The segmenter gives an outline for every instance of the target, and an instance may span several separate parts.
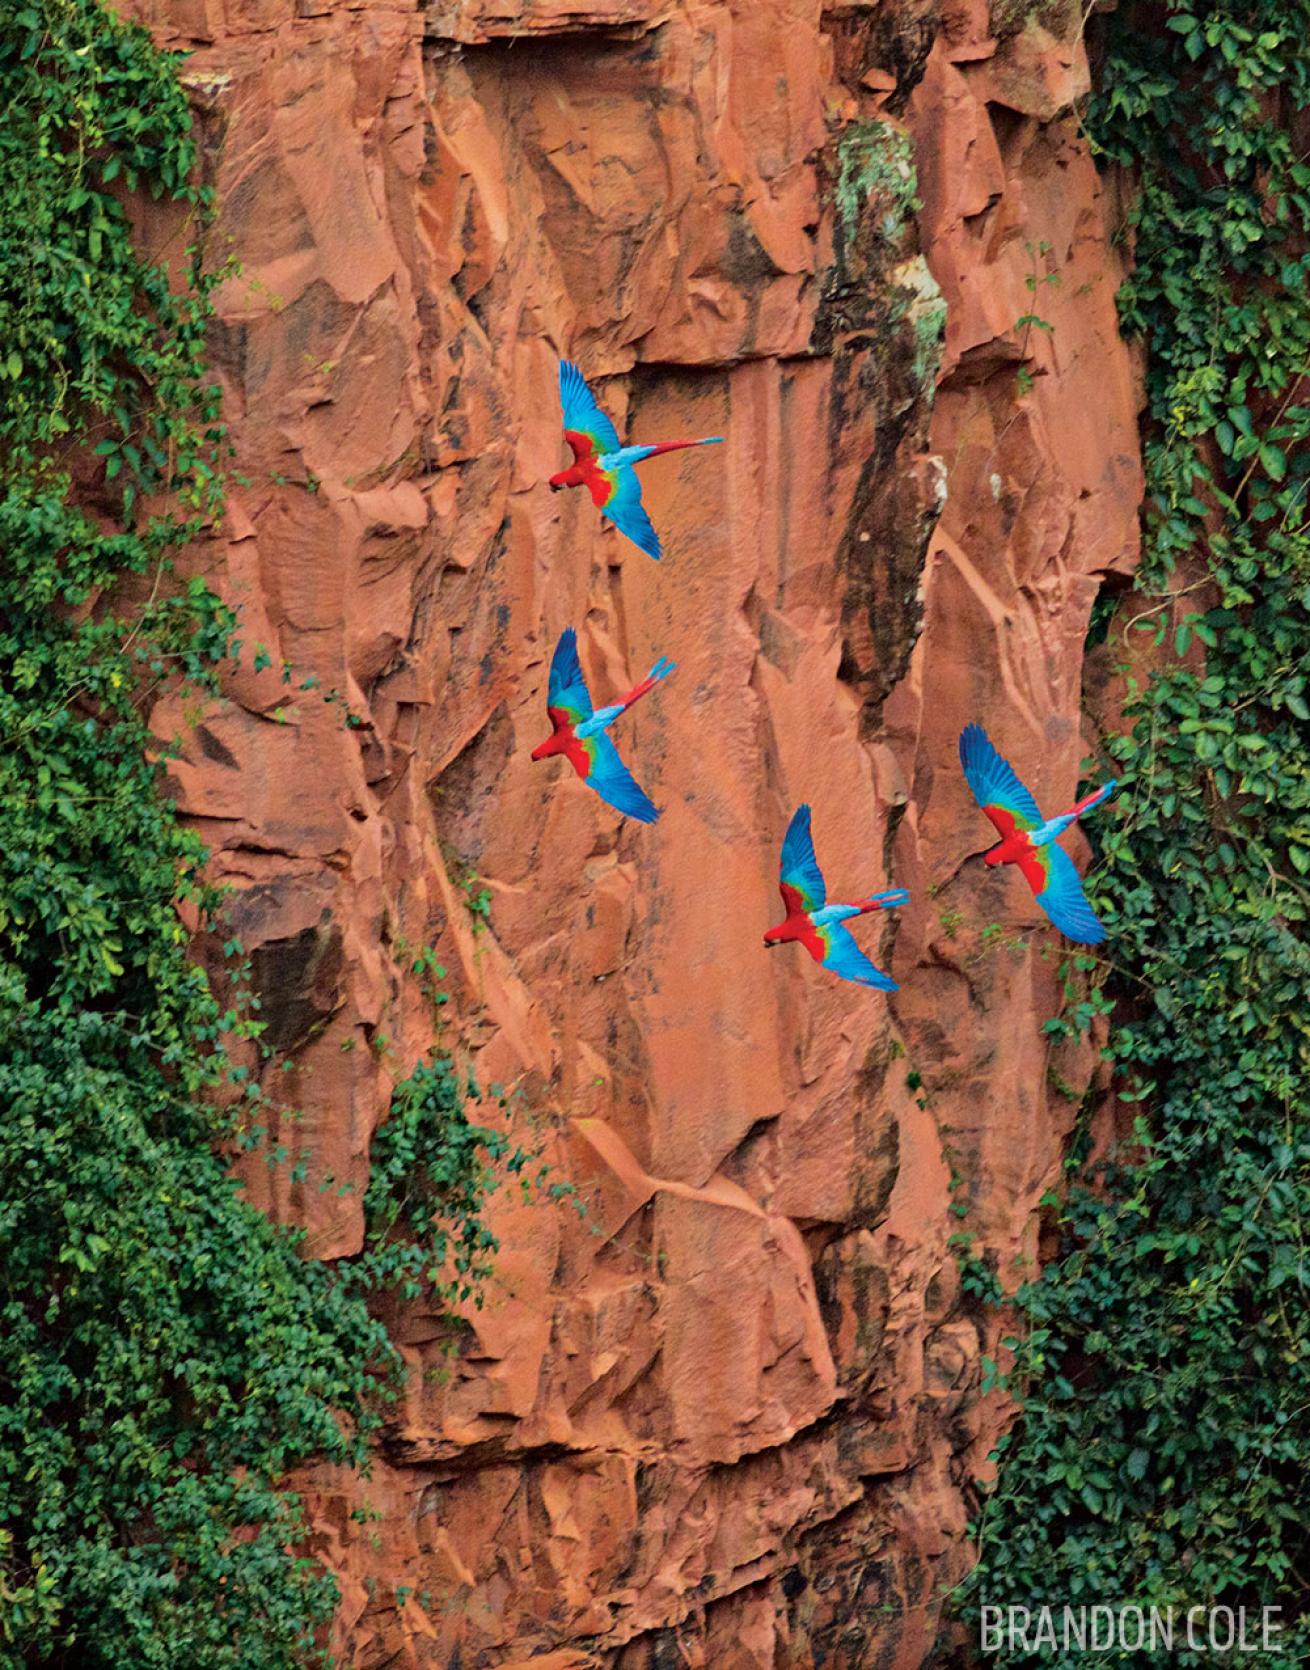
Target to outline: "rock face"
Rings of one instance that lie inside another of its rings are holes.
[[[978,718],[1051,809],[1071,800],[1087,745],[1079,716],[1084,635],[1099,585],[1134,562],[1139,485],[1133,369],[1116,329],[1114,219],[1072,112],[1088,83],[1078,9],[899,0],[435,0],[424,10],[374,0],[141,0],[136,11],[186,62],[220,210],[213,258],[238,257],[212,341],[241,473],[223,539],[199,557],[242,613],[243,666],[208,710],[162,703],[156,728],[183,740],[174,785],[230,883],[272,1036],[295,1063],[276,1088],[302,1115],[281,1134],[308,1171],[252,1169],[249,1191],[327,1259],[357,1250],[370,1143],[394,1084],[433,1043],[431,1009],[409,969],[428,944],[449,971],[446,1042],[484,1083],[509,1087],[518,1130],[587,1205],[497,1196],[498,1275],[448,1364],[441,1320],[412,1305],[394,1323],[414,1373],[368,1482],[322,1472],[305,1481],[317,1542],[344,1591],[334,1646],[348,1666],[619,1668],[924,1665],[945,1597],[969,1567],[968,1498],[1008,1410],[980,1388],[984,1321],[961,1286],[951,1236],[966,1232],[1010,1288],[1036,1253],[1036,1209],[1095,1063],[1091,1049],[1054,1052],[1041,1024],[1061,1006],[1060,947],[1018,879],[977,862],[991,838],[957,770],[957,733]],[[554,376],[561,353],[579,360],[626,437],[724,434],[727,444],[647,465],[646,499],[667,551],[658,567],[602,523],[584,496],[546,490],[563,454]],[[654,829],[620,821],[558,761],[533,765],[552,645],[572,623],[599,703],[668,653],[679,669],[622,722],[622,751],[665,814]],[[804,799],[834,895],[905,885],[910,906],[860,924],[860,940],[902,985],[890,999],[829,978],[796,948],[765,954],[782,831]]]

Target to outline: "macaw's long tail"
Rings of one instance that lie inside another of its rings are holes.
[[[1080,816],[1106,800],[1114,790],[1117,780],[1111,779],[1091,794],[1074,805],[1064,816],[1072,820]]]
[[[902,905],[908,902],[910,895],[906,889],[894,889],[882,892],[856,902],[861,914]]]
[[[710,437],[698,439],[684,439],[652,444],[649,449],[649,457],[676,450],[705,445],[722,443],[724,437]]]
[[[630,690],[616,705],[621,711],[625,710],[647,693],[659,682],[673,672],[676,664],[662,656],[653,667],[646,677]]]

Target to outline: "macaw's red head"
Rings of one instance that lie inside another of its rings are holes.
[[[770,928],[764,935],[763,943],[766,948],[772,948],[783,943],[785,939],[785,924]]]
[[[569,472],[563,471],[556,474],[549,478],[549,485],[552,492],[557,492],[572,484],[566,479]]]
[[[994,866],[1002,862],[1001,851],[1001,847],[997,846],[984,853],[983,858],[983,862],[989,866]]]
[[[533,761],[539,761],[548,757],[556,751],[556,735],[552,736],[533,749],[530,756]]]

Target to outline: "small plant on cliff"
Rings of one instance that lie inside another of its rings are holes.
[[[1035,380],[1026,363],[1029,357],[1034,329],[1052,334],[1054,325],[1034,311],[1039,284],[1060,284],[1059,273],[1049,268],[1050,243],[1042,239],[1036,246],[1030,242],[1025,246],[1030,259],[1030,265],[1025,277],[1025,284],[1033,300],[1028,310],[1017,319],[1013,328],[1020,337],[1019,349],[1021,362],[1016,374],[1019,392],[1022,397],[1031,391]],[[1044,265],[1047,271],[1038,270]]]
[[[464,1105],[480,1096],[476,1083],[460,1079],[448,1058],[438,1056],[419,1064],[394,1093],[388,1117],[375,1134],[370,1153],[369,1183],[365,1197],[366,1243],[364,1253],[350,1265],[350,1280],[366,1290],[390,1288],[411,1299],[428,1290],[450,1305],[472,1299],[480,1306],[497,1241],[480,1217],[487,1195],[495,1187],[497,1161],[513,1176],[521,1173],[529,1156],[498,1131],[470,1123]]]
[[[834,194],[845,236],[851,236],[867,198],[876,193],[884,206],[883,235],[888,240],[895,238],[911,216],[919,210],[912,143],[906,131],[888,122],[875,119],[851,123],[838,142],[838,175]]]
[[[480,935],[490,925],[492,895],[479,876],[473,864],[464,859],[448,844],[443,843],[442,856],[449,876],[461,892],[469,915],[474,936]]]
[[[1161,8],[1132,3],[1115,14],[1088,127],[1109,161],[1135,171],[1135,269],[1120,298],[1124,326],[1148,344],[1145,549],[1137,590],[1097,614],[1096,629],[1112,647],[1135,637],[1153,644],[1153,671],[1127,670],[1127,734],[1112,740],[1129,816],[1096,830],[1105,888],[1118,906],[1110,989],[1119,1000],[1109,1047],[1127,1104],[1142,1103],[1131,1143],[1094,1175],[1078,1177],[1061,1212],[1059,1253],[1018,1298],[1030,1329],[1018,1353],[1023,1417],[1002,1448],[999,1484],[987,1502],[978,1593],[990,1604],[1036,1606],[1125,1598],[1141,1605],[1281,1605],[1288,1662],[1310,1655],[1310,1525],[1305,1512],[1305,1460],[1310,1451],[1310,935],[1310,524],[1310,384],[1310,167],[1303,154],[1310,85],[1308,0],[1170,0]],[[1077,1656],[1045,1652],[1043,1666],[1073,1666]],[[1186,1649],[1158,1662],[1209,1663]]]

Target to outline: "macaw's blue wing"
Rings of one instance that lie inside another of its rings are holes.
[[[811,810],[808,804],[801,804],[794,814],[783,841],[780,868],[780,890],[789,915],[816,911],[823,907],[826,899],[825,883],[815,855],[811,831]]]
[[[599,407],[578,367],[570,361],[561,361],[559,369],[560,396],[565,430],[579,434],[591,442],[591,454],[596,456],[618,450],[621,444],[613,423]]]
[[[575,725],[591,717],[593,709],[578,656],[575,630],[570,627],[563,632],[554,651],[550,670],[548,688],[548,711],[560,710]]]
[[[1038,828],[1044,820],[1032,795],[1007,761],[994,748],[984,729],[971,723],[961,734],[959,745],[961,765],[975,799],[1002,836]]]
[[[606,734],[602,732],[586,739],[584,745],[591,757],[591,768],[585,780],[605,801],[626,816],[645,823],[653,823],[660,815],[623,763],[614,745]]]
[[[827,923],[818,931],[828,945],[827,953],[822,960],[823,966],[845,979],[884,991],[894,991],[899,989],[896,982],[876,967],[860,949],[849,931],[840,923]]]
[[[1105,939],[1106,931],[1089,904],[1076,869],[1068,854],[1052,842],[1037,849],[1033,856],[1046,874],[1046,886],[1041,890],[1034,889],[1036,900],[1056,927],[1071,941],[1095,945]],[[1036,877],[1029,875],[1030,885]],[[1028,874],[1028,864],[1023,869]]]
[[[661,558],[660,542],[642,502],[640,480],[631,465],[623,464],[603,471],[612,483],[611,495],[601,507],[602,514],[611,520],[620,531],[647,554],[657,561]]]

